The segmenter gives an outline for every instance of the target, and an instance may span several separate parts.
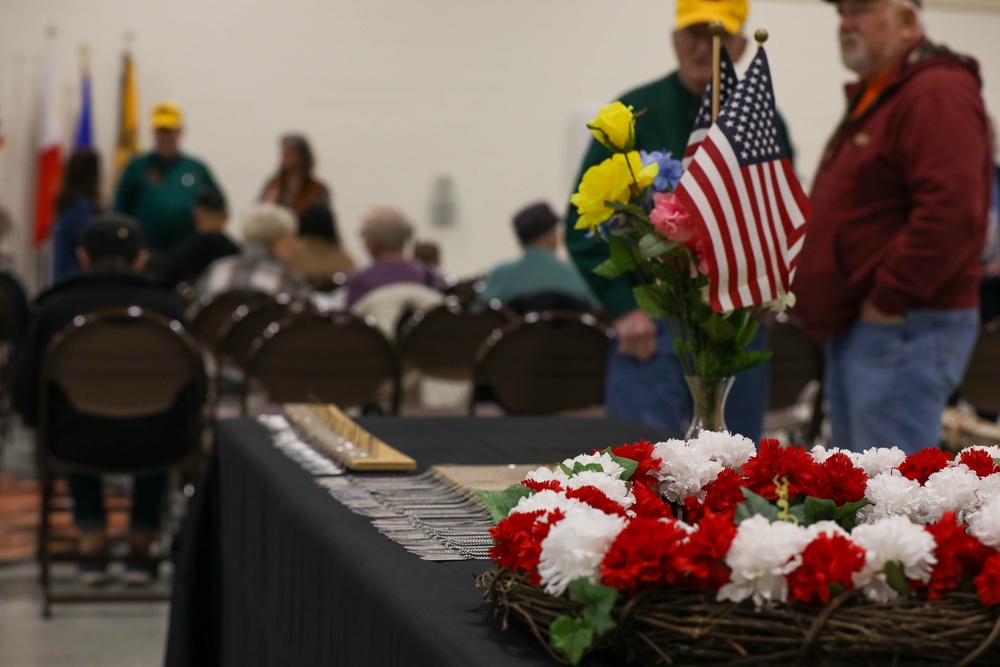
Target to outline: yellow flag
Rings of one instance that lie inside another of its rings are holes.
[[[115,160],[116,173],[120,176],[132,156],[139,151],[138,140],[138,111],[137,90],[134,67],[131,55],[127,50],[123,55],[123,66],[120,87],[119,112],[117,142]]]

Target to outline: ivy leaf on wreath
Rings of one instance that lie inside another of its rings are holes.
[[[498,523],[507,517],[512,509],[516,506],[521,499],[533,495],[534,491],[520,484],[513,484],[503,491],[499,492],[476,490],[475,493],[486,506],[490,513],[494,523]]]

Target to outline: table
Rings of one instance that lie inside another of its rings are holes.
[[[216,433],[216,447],[189,516],[175,572],[166,667],[216,666],[367,666],[448,667],[553,666],[553,661],[531,637],[515,629],[504,633],[474,585],[475,577],[491,567],[488,561],[429,562],[421,560],[377,532],[367,520],[338,503],[304,471],[270,444],[267,431],[253,419],[220,421]],[[417,459],[420,471],[434,464],[501,464],[557,461],[587,451],[645,438],[656,442],[667,434],[640,424],[612,419],[531,417],[477,418],[423,418],[373,417],[358,420],[370,432]]]

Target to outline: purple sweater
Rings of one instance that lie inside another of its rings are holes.
[[[350,276],[347,285],[347,307],[351,306],[370,291],[383,286],[398,283],[416,283],[440,290],[443,285],[441,278],[435,269],[419,261],[404,259],[376,261],[372,266],[356,272]]]

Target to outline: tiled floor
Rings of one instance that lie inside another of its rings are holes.
[[[42,619],[42,599],[37,566],[32,559],[0,565],[0,667],[150,667],[162,665],[167,626],[168,603],[134,603],[70,604],[54,606],[51,619]],[[30,479],[31,466],[30,439],[25,432],[15,429],[0,460],[4,472]],[[73,567],[65,564],[56,573],[55,582],[64,588],[76,586]],[[167,581],[158,584],[164,588],[169,585]],[[0,486],[1,495],[6,487]]]

